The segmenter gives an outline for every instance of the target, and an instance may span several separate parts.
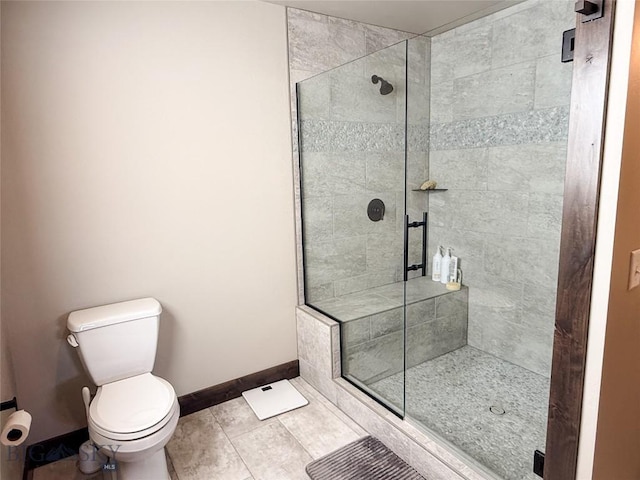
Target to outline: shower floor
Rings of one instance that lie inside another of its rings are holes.
[[[480,463],[507,480],[529,480],[537,478],[532,471],[534,450],[545,450],[546,429],[549,382],[547,378],[469,346],[466,346],[406,370],[406,414],[451,443]],[[372,383],[369,387],[391,401],[401,404],[403,372]],[[492,405],[505,410],[504,415],[497,415],[488,410]]]

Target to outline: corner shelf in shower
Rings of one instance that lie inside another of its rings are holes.
[[[423,189],[425,190],[419,189],[412,189],[412,191],[421,192],[439,192],[446,191],[449,189],[443,188],[435,188],[433,189]]]

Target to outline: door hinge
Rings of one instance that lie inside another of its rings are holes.
[[[544,470],[544,464],[545,454],[539,450],[535,450],[534,454],[533,465],[533,472],[537,475],[542,478]]]
[[[575,45],[575,28],[563,32],[562,50],[561,57],[561,61],[564,63],[573,61]]]
[[[603,17],[604,13],[604,0],[580,0],[575,3],[575,12],[583,15],[581,22],[584,23]]]

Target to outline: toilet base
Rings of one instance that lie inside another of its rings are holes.
[[[130,462],[125,462],[121,461],[117,462],[117,480],[170,480],[166,459],[165,450],[162,448],[151,456],[138,461]]]

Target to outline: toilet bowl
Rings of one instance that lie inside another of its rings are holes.
[[[163,449],[175,431],[179,417],[179,405],[173,387],[166,381],[149,373],[140,375],[115,382],[100,387],[90,405],[88,423],[90,439],[99,449],[101,453],[116,461],[116,471],[119,479],[137,479],[164,480],[169,478],[166,462]]]
[[[146,299],[124,302],[73,312],[68,317],[67,325],[71,333],[67,341],[78,349],[83,365],[98,387],[96,393],[87,410],[87,420],[90,439],[100,451],[112,460],[107,467],[114,466],[117,480],[170,480],[164,449],[175,431],[179,417],[179,405],[175,391],[169,382],[151,373],[155,359],[160,305],[155,299]]]

